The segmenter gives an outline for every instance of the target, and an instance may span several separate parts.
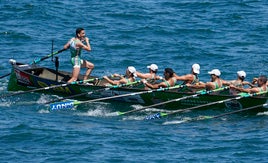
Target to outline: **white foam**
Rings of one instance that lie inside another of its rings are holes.
[[[47,114],[51,112],[47,109],[42,109],[37,112],[41,114]]]
[[[171,121],[167,121],[162,124],[164,125],[171,125],[184,123],[188,121],[189,120],[175,120]]]
[[[138,111],[141,112],[172,112],[172,110],[169,110],[157,108],[148,108],[146,109]],[[131,107],[133,107],[135,109],[141,109],[147,106],[137,105],[131,105]]]
[[[42,94],[38,100],[37,101],[38,104],[43,104],[48,102],[52,100],[50,99],[54,99],[58,97],[59,96],[52,95],[54,96]]]
[[[107,109],[107,107],[103,107],[102,105],[98,105],[97,107],[96,105],[96,109],[91,109],[86,112],[80,112],[75,115],[83,116],[87,116],[100,117],[108,117],[108,116],[111,112],[110,113]]]
[[[264,112],[263,112],[256,114],[259,115],[268,115],[268,111]]]
[[[139,121],[144,120],[144,116],[138,116],[133,115],[129,116],[124,116],[123,119],[124,121],[131,120],[135,120]]]

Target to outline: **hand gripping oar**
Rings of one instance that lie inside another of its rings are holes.
[[[195,94],[189,96],[185,96],[180,98],[174,99],[167,101],[159,103],[153,104],[154,105],[145,106],[141,108],[132,110],[125,112],[118,112],[118,115],[123,115],[139,111],[144,110],[148,108],[149,108],[162,105],[173,102],[175,102],[183,100],[190,98],[192,98],[196,97],[200,95],[203,95],[218,91],[221,91],[229,87],[222,87],[224,88],[214,89],[216,90],[204,91],[206,90],[199,91]]]
[[[180,88],[186,86],[184,85],[177,85],[173,87],[164,88],[160,88],[158,89],[145,91],[137,92],[130,93],[124,94],[113,96],[106,97],[102,98],[95,99],[84,101],[71,101],[56,103],[55,105],[55,103],[50,105],[50,109],[53,110],[59,108],[61,109],[62,106],[67,108],[71,108],[75,105],[77,105],[85,103],[100,101],[112,99],[117,98],[131,96],[143,94],[148,93],[159,91],[162,91],[167,90]],[[106,90],[108,89],[110,88],[106,88]],[[113,86],[112,88],[114,88]]]
[[[38,59],[36,59],[31,63],[29,64],[35,64],[40,62],[52,56],[60,53],[66,50],[67,49],[62,49],[53,53],[49,54],[48,55]],[[1,80],[3,78],[10,75],[12,73],[7,73],[9,74],[6,74],[0,77]]]
[[[44,104],[52,103],[50,105],[50,109],[52,110],[67,109],[71,109],[76,105],[82,104],[85,103],[91,102],[91,100],[85,101],[69,100],[70,101],[65,101],[61,102],[51,103],[51,101]],[[53,101],[60,101],[67,98],[71,98],[78,97],[84,95],[89,95],[96,92],[103,91],[107,91],[111,89],[114,89],[122,87],[136,84],[141,82],[140,80],[138,81],[136,81],[124,84],[117,85],[109,87],[107,87],[95,90],[88,92],[86,92],[79,94],[60,99]]]
[[[234,100],[238,100],[243,98],[250,97],[258,95],[267,93],[267,91],[262,91],[264,92],[261,92],[250,94],[249,93],[245,94],[243,93],[236,97],[223,100],[213,102],[205,104],[192,107],[184,109],[177,110],[169,113],[162,113],[162,112],[154,114],[155,115],[150,115],[145,117],[146,120],[157,119],[167,116],[178,113],[192,110],[204,107],[209,106],[216,104],[218,104]]]
[[[18,95],[24,94],[28,93],[35,92],[39,91],[52,89],[60,87],[65,87],[69,85],[81,84],[82,83],[96,80],[96,78],[92,79],[89,79],[81,81],[76,81],[68,83],[64,83],[62,84],[49,86],[40,88],[38,88],[26,91],[19,92],[13,93],[8,94],[0,96],[0,98],[8,97]]]

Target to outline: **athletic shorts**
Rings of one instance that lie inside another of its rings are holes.
[[[79,58],[81,57],[75,56],[77,57],[73,57],[71,58],[71,62],[74,68],[79,67],[80,68],[83,63],[83,59]]]

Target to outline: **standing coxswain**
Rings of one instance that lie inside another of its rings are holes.
[[[91,51],[91,47],[89,42],[89,38],[87,37],[86,36],[85,30],[82,28],[77,28],[76,31],[76,36],[72,38],[64,45],[64,49],[66,49],[70,48],[71,56],[71,62],[73,66],[73,70],[71,79],[67,82],[72,82],[77,80],[80,72],[80,68],[87,68],[84,78],[85,81],[91,73],[91,72],[94,68],[94,64],[88,61],[81,58],[81,53],[82,49],[86,50],[87,51]]]

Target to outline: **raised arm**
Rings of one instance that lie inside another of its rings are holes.
[[[83,49],[89,51],[91,51],[91,48],[88,37],[85,37],[84,42],[85,40],[85,44],[83,44],[80,40],[77,44],[78,46]]]

